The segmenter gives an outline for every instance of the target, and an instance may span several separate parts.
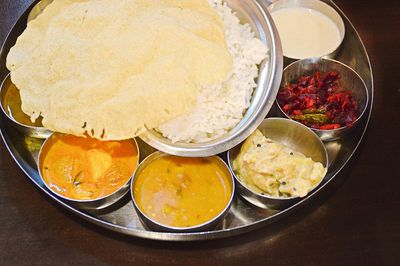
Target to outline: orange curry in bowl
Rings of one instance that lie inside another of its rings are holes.
[[[40,173],[44,181],[49,188],[56,193],[66,198],[74,200],[93,200],[105,197],[117,191],[129,181],[133,174],[138,164],[138,150],[134,140],[114,141],[101,141],[96,139],[63,134],[58,133],[54,133],[43,145],[39,158],[39,167]]]

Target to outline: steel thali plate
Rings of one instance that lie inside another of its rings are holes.
[[[84,219],[107,229],[124,234],[149,239],[172,241],[186,241],[216,239],[237,235],[260,228],[277,221],[310,201],[314,201],[321,197],[322,192],[329,183],[333,181],[352,156],[361,142],[369,121],[372,109],[374,88],[372,71],[367,52],[356,30],[344,13],[332,1],[325,1],[341,14],[345,23],[346,35],[341,49],[335,59],[346,64],[355,70],[363,79],[366,84],[370,97],[366,112],[359,125],[349,136],[339,140],[325,143],[329,156],[330,167],[327,174],[320,186],[307,196],[297,203],[285,209],[279,211],[266,209],[259,209],[247,203],[237,195],[227,216],[220,227],[211,231],[191,233],[175,233],[155,232],[146,229],[140,221],[138,216],[129,197],[129,193],[121,201],[107,209],[98,211],[81,211],[67,204],[46,189],[39,176],[36,165],[37,155],[43,140],[26,137],[14,129],[4,115],[0,115],[0,132],[5,145],[18,165],[35,186],[48,195],[49,199],[53,201]],[[8,73],[5,64],[6,55],[18,36],[22,33],[25,28],[28,16],[33,4],[17,21],[7,38],[0,55],[0,80],[4,79]],[[265,0],[257,1],[266,9],[270,2]],[[220,155],[226,160],[226,153]]]

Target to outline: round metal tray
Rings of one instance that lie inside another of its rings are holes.
[[[211,231],[191,233],[172,233],[156,232],[148,230],[143,226],[128,195],[115,205],[100,211],[81,211],[67,204],[46,189],[39,176],[36,165],[37,155],[43,140],[26,137],[14,129],[4,115],[0,114],[0,132],[4,142],[11,155],[22,170],[32,182],[36,186],[48,195],[50,199],[86,220],[110,230],[128,235],[150,239],[173,241],[186,241],[214,239],[237,235],[263,227],[280,219],[291,212],[299,208],[307,202],[320,198],[322,191],[337,175],[350,159],[356,150],[362,139],[370,118],[373,101],[373,77],[370,62],[365,48],[357,32],[349,20],[337,6],[332,1],[325,1],[335,8],[343,17],[346,28],[346,35],[341,49],[335,59],[346,64],[355,70],[364,80],[369,91],[370,99],[366,112],[359,125],[351,134],[340,140],[325,143],[329,157],[329,168],[328,173],[319,187],[299,202],[281,211],[265,209],[260,209],[247,203],[237,195],[228,214],[219,228]],[[0,80],[4,79],[8,73],[5,64],[7,53],[26,26],[26,22],[32,6],[18,20],[8,36],[0,54]],[[272,1],[260,0],[258,1],[265,9]],[[221,157],[226,161],[226,153],[222,153]],[[271,110],[270,116],[275,111]]]

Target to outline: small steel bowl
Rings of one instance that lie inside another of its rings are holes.
[[[347,90],[352,91],[354,97],[357,102],[359,111],[359,115],[351,127],[345,126],[337,129],[329,130],[325,130],[310,128],[324,141],[331,141],[339,139],[357,127],[357,125],[367,108],[369,99],[368,89],[365,83],[358,73],[348,66],[336,60],[320,58],[313,58],[309,59],[305,59],[297,61],[287,66],[284,70],[281,86],[281,88],[295,81],[300,77],[305,75],[309,75],[317,71],[324,72],[335,71],[339,72],[340,76],[339,85]],[[276,102],[281,113],[287,118],[291,119],[282,109],[277,100]]]
[[[336,25],[339,31],[340,37],[340,41],[336,49],[326,54],[321,54],[320,57],[329,58],[335,58],[341,48],[345,35],[345,25],[342,18],[336,10],[326,3],[322,1],[318,0],[279,0],[274,2],[268,6],[268,12],[272,13],[281,9],[288,8],[304,8],[317,11],[330,18],[332,22]],[[305,58],[293,58],[285,55],[283,51],[285,65],[297,60]]]
[[[251,26],[255,33],[267,46],[269,50],[269,60],[261,65],[259,71],[259,76],[257,80],[257,87],[254,91],[250,105],[241,121],[232,129],[227,133],[216,139],[202,143],[184,143],[180,142],[174,143],[160,134],[155,130],[149,130],[140,136],[146,143],[160,151],[179,156],[194,157],[203,157],[218,154],[228,150],[241,142],[251,134],[263,120],[271,108],[277,93],[282,74],[283,64],[283,60],[280,42],[276,29],[269,14],[261,3],[256,0],[241,1],[237,0],[225,0],[224,2],[235,11],[243,23],[247,23]]]
[[[258,128],[262,133],[265,136],[276,142],[287,146],[293,150],[299,152],[312,159],[316,162],[320,162],[327,170],[328,166],[328,155],[325,146],[316,134],[304,125],[295,121],[283,118],[268,118],[263,121]],[[244,199],[252,204],[261,208],[282,209],[295,203],[301,199],[300,197],[275,197],[261,194],[253,191],[247,187],[245,183],[236,176],[233,166],[233,162],[239,154],[242,144],[241,144],[228,151],[228,160],[229,166],[235,178],[237,191]],[[323,179],[322,178],[320,183],[313,188],[314,189],[319,186]]]
[[[134,207],[142,222],[145,226],[154,231],[173,232],[183,233],[205,231],[213,229],[220,225],[223,220],[227,214],[229,210],[233,200],[235,193],[235,184],[234,179],[231,172],[226,164],[220,157],[216,156],[209,157],[222,166],[222,168],[226,170],[226,174],[231,177],[230,179],[232,191],[231,192],[231,196],[225,208],[216,216],[210,220],[202,224],[194,226],[188,227],[175,227],[162,224],[156,221],[145,214],[139,207],[136,202],[134,194],[134,187],[137,180],[137,176],[152,162],[161,157],[168,156],[170,155],[159,151],[156,151],[143,160],[138,167],[131,182],[131,195]]]
[[[44,127],[39,127],[22,124],[12,117],[9,112],[5,111],[7,110],[7,103],[5,102],[5,98],[7,90],[12,86],[12,82],[9,73],[4,80],[1,85],[0,92],[1,103],[0,105],[1,109],[4,114],[11,122],[12,126],[22,133],[23,134],[27,136],[37,138],[44,139],[48,137],[52,134],[52,131]]]
[[[139,164],[140,159],[140,150],[136,139],[131,139],[135,144],[138,153],[135,171],[133,172],[131,177],[117,190],[111,194],[96,199],[86,200],[79,200],[66,197],[62,195],[51,189],[44,179],[42,175],[41,168],[43,161],[43,157],[45,153],[47,145],[49,145],[50,140],[57,134],[61,134],[62,133],[54,133],[45,140],[39,152],[37,166],[40,178],[46,188],[64,201],[70,205],[78,209],[83,210],[98,210],[103,209],[110,206],[118,201],[124,197],[128,193],[130,185],[131,180]]]

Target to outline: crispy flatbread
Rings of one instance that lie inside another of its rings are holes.
[[[225,42],[223,23],[216,12],[211,8],[206,0],[57,0],[52,3],[35,19],[29,22],[27,28],[10,51],[7,58],[7,66],[11,73],[11,79],[20,91],[22,102],[22,110],[34,120],[42,115],[44,126],[54,131],[78,135],[88,134],[94,137],[109,140],[117,140],[130,138],[142,133],[146,128],[153,128],[166,121],[188,112],[193,105],[200,87],[221,82],[226,79],[232,68],[232,59]]]

